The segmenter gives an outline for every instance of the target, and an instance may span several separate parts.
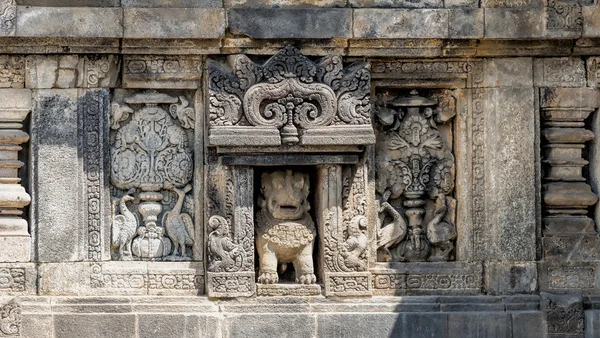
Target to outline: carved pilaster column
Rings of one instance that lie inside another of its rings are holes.
[[[585,121],[596,108],[597,102],[595,93],[587,90],[569,89],[542,89],[542,136],[544,142],[542,152],[542,163],[544,167],[543,200],[545,207],[545,215],[544,219],[545,233],[594,233],[594,220],[587,216],[589,207],[597,203],[598,197],[593,193],[586,177],[583,176],[583,168],[589,163],[583,156],[587,141],[594,140],[594,133],[585,128]]]
[[[25,164],[18,159],[18,155],[22,148],[22,144],[29,140],[29,136],[23,129],[22,121],[27,117],[30,110],[31,95],[29,90],[8,90],[0,91],[0,142],[0,248],[0,262],[13,262],[30,261],[31,244],[27,221],[22,216],[24,207],[30,203],[31,199],[29,195],[21,184],[21,180],[18,176],[18,170]]]

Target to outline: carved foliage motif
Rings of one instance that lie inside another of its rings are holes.
[[[578,31],[582,29],[583,23],[583,17],[581,7],[578,1],[556,0],[549,0],[546,9],[547,21],[546,26],[548,29],[557,30]]]
[[[119,259],[131,259],[135,257],[143,259],[156,259],[165,257],[170,260],[190,260],[187,247],[193,245],[193,204],[187,194],[192,190],[191,181],[193,170],[192,142],[195,113],[185,96],[174,97],[159,92],[146,92],[123,98],[124,103],[114,102],[111,107],[111,158],[111,182],[114,187],[113,212],[113,245],[118,248]],[[163,212],[163,206],[167,206],[171,209]],[[138,212],[142,217],[142,225],[138,219]]]
[[[561,295],[554,295],[546,293],[541,293],[542,297],[542,308],[545,313],[548,326],[548,334],[554,334],[577,335],[583,335],[584,331],[584,311],[581,296],[573,294]]]
[[[0,337],[19,337],[21,328],[21,309],[18,303],[12,301],[5,305],[0,308]]]
[[[324,251],[324,260],[327,272],[361,272],[367,270],[367,250],[368,242],[366,230],[367,223],[366,176],[366,171],[363,163],[354,167],[345,167],[342,174],[342,222],[336,227],[332,222],[331,217],[327,218],[323,229]],[[329,166],[324,169],[335,175],[336,166]],[[326,171],[325,175],[330,174]]]
[[[456,202],[451,196],[454,188],[455,165],[451,147],[443,137],[438,127],[454,117],[455,111],[445,103],[446,109],[438,109],[439,102],[420,97],[414,90],[409,97],[401,97],[388,104],[392,109],[382,108],[377,112],[381,125],[385,126],[382,132],[377,152],[377,189],[381,197],[381,206],[380,213],[384,223],[378,233],[378,245],[380,249],[380,259],[400,261],[451,260],[454,249],[453,240],[457,237],[454,223]],[[429,205],[422,199],[426,194],[432,200]]]
[[[262,65],[256,64],[244,55],[230,56],[229,61],[231,70],[215,61],[209,61],[209,118],[211,127],[228,126],[249,126],[266,127],[279,132],[281,138],[280,142],[286,144],[296,144],[300,142],[306,130],[334,125],[348,126],[353,125],[370,126],[370,74],[369,65],[365,63],[354,64],[344,69],[341,56],[328,56],[315,63],[291,46],[287,46]]]
[[[24,268],[0,268],[0,291],[9,291],[20,292],[25,291],[25,273],[26,273]]]
[[[13,35],[15,32],[15,28],[17,9],[17,5],[15,0],[2,0],[0,3],[0,35]]]

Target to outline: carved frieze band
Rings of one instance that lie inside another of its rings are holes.
[[[0,307],[0,337],[21,337],[21,306],[15,301],[13,300]]]

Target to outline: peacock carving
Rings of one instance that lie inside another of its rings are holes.
[[[172,256],[175,258],[179,256],[183,259],[190,259],[187,255],[186,250],[186,246],[191,246],[194,242],[190,235],[193,231],[193,221],[190,215],[186,213],[181,213],[184,200],[186,193],[192,190],[191,185],[186,185],[183,189],[171,188],[178,196],[178,200],[172,210],[165,212],[162,219],[162,223],[165,227],[168,236],[174,244],[174,247]]]
[[[132,252],[131,248],[133,239],[136,233],[136,230],[138,226],[138,218],[127,208],[127,203],[132,201],[135,199],[129,194],[127,194],[122,197],[114,201],[113,206],[112,231],[112,244],[114,247],[118,247],[119,255],[119,259],[124,260],[132,260]],[[119,214],[117,216],[117,209],[116,204],[118,204]]]

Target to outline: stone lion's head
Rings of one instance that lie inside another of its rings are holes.
[[[289,220],[298,220],[304,217],[311,207],[308,202],[309,188],[309,178],[308,174],[295,172],[289,170],[284,171],[277,171],[270,173],[263,173],[261,177],[261,192],[262,196],[259,202],[260,207],[268,212],[274,219]]]

